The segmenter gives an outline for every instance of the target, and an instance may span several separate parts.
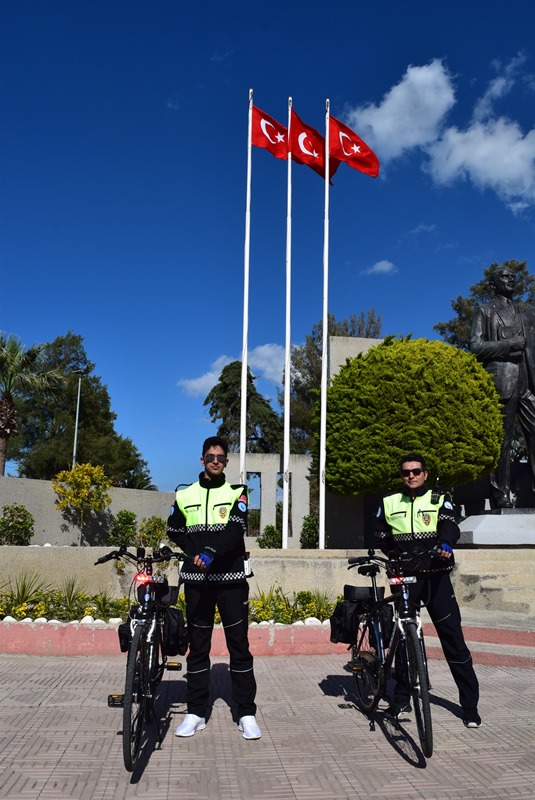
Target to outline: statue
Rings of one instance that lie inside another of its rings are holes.
[[[490,474],[491,492],[491,507],[496,508],[511,508],[511,454],[515,419],[519,422],[526,440],[531,486],[535,492],[535,309],[523,307],[513,300],[515,284],[515,272],[506,266],[495,266],[491,272],[491,284],[496,295],[490,302],[479,305],[475,310],[471,334],[470,349],[478,358],[493,377],[501,401],[504,424],[504,439],[498,467]]]

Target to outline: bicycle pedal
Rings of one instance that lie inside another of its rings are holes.
[[[108,696],[108,707],[123,708],[124,702],[124,694],[113,694]]]
[[[167,661],[166,665],[166,669],[172,671],[181,671],[182,669],[182,663],[177,661]]]

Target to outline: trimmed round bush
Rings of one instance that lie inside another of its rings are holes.
[[[425,456],[431,477],[440,476],[442,487],[461,485],[487,474],[498,463],[503,437],[501,405],[491,376],[473,355],[440,341],[397,339],[389,338],[363,355],[347,360],[328,388],[326,481],[330,491],[346,495],[369,491],[387,491],[399,486],[399,459],[411,451]]]

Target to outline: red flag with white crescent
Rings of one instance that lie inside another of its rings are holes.
[[[305,124],[301,120],[292,108],[291,113],[290,144],[290,150],[293,158],[297,163],[307,165],[323,178],[325,177],[325,139],[317,130]],[[329,162],[329,171],[330,179],[334,175],[339,165],[338,159],[330,157]]]
[[[351,167],[373,177],[377,177],[380,165],[377,156],[365,142],[353,131],[346,125],[330,115],[329,140],[330,154],[337,159],[346,163]]]
[[[266,149],[279,159],[287,159],[288,147],[288,133],[287,128],[280,124],[278,122],[255,106],[252,106],[252,145]]]

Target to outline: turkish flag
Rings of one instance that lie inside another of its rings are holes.
[[[281,125],[268,115],[253,105],[252,112],[252,145],[264,148],[270,151],[276,158],[287,159],[288,147],[288,136],[287,128]]]
[[[310,126],[304,124],[292,108],[291,113],[290,144],[289,148],[293,158],[297,163],[307,165],[324,178],[325,176],[325,139],[318,131]],[[335,174],[340,162],[335,158],[329,158],[329,173],[330,179]]]
[[[347,126],[336,118],[330,116],[329,141],[331,156],[346,163],[351,167],[373,177],[377,177],[380,165],[377,156],[359,136]]]

